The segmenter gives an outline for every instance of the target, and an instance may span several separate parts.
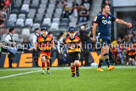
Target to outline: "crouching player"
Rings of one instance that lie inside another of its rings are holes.
[[[129,64],[133,66],[134,64],[135,66],[135,50],[133,44],[131,43],[128,48],[127,51],[128,56],[129,58],[129,62],[127,62],[127,66]]]
[[[75,66],[76,68],[76,75],[78,78],[80,74],[79,71],[79,61],[80,57],[81,47],[80,38],[74,35],[76,35],[76,29],[74,27],[70,27],[68,30],[68,32],[69,36],[65,39],[65,43],[68,48],[67,50],[68,54],[68,59],[71,64],[71,68],[72,76],[70,77],[75,77]]]
[[[45,62],[47,62],[47,74],[50,74],[50,63],[51,53],[51,49],[53,46],[53,41],[52,37],[48,35],[48,28],[44,27],[41,29],[42,35],[38,37],[36,47],[39,47],[41,51],[42,59],[41,58],[42,64],[42,74],[45,74]]]

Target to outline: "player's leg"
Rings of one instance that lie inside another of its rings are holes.
[[[47,65],[47,74],[51,74],[50,69],[50,59],[48,58],[46,59]]]
[[[98,71],[105,71],[103,70],[102,70],[101,66],[102,66],[104,59],[103,50],[101,49],[100,59],[99,60],[99,64],[97,70]]]
[[[107,45],[103,46],[102,50],[104,57],[104,59],[108,67],[109,72],[110,71],[114,69],[115,67],[116,66],[112,66],[110,65],[109,54],[109,47],[110,46]]]
[[[42,64],[42,74],[45,74],[45,63],[46,59],[45,56],[42,56],[42,60],[41,58]]]
[[[108,67],[108,69],[110,65],[109,54],[109,45],[108,47],[107,45],[103,47],[102,50],[104,58],[104,60],[105,60]]]
[[[71,77],[75,77],[75,70],[74,59],[75,61],[74,56],[76,56],[72,53],[73,54],[68,54],[68,60],[71,66],[71,70],[72,74]]]
[[[75,60],[74,64],[76,68],[76,74],[78,78],[80,74],[79,67],[79,60]]]
[[[71,62],[71,70],[72,74],[71,77],[75,77],[75,66],[74,62]]]

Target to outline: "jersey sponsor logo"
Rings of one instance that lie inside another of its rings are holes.
[[[106,20],[102,20],[102,23],[106,25],[107,24],[111,24],[111,21],[109,20],[110,21]]]

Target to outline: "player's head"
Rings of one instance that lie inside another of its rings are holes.
[[[111,13],[110,12],[110,6],[106,4],[103,4],[101,7],[101,11],[107,14]]]
[[[74,27],[70,27],[69,26],[68,33],[71,38],[74,38],[76,33],[76,28]]]
[[[40,33],[40,29],[38,28],[36,28],[34,29],[35,33],[41,34]]]
[[[9,29],[9,32],[13,34],[15,33],[15,28],[13,27]]]
[[[47,36],[48,34],[48,28],[46,27],[44,27],[41,29],[42,35]]]

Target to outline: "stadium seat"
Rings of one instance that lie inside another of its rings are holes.
[[[84,3],[85,8],[90,9],[90,4],[88,3]]]
[[[62,8],[57,8],[55,13],[61,14],[62,12]]]
[[[19,13],[19,10],[17,9],[13,9],[12,8],[11,13],[17,13],[15,14]]]
[[[65,22],[69,22],[69,18],[62,18],[62,20],[60,21]]]
[[[73,4],[71,3],[67,3],[67,4],[70,9],[72,9]]]
[[[33,25],[33,19],[29,18],[27,20],[26,18],[25,25],[25,26],[32,27]]]
[[[45,18],[43,21],[43,26],[50,26],[51,24],[51,18]]]
[[[52,16],[53,12],[49,12],[51,13],[46,13],[45,18],[52,18]]]
[[[29,5],[27,4],[23,4],[21,8],[21,12],[24,13],[28,13],[29,11]]]
[[[22,0],[16,0],[14,6],[14,8],[20,8],[22,3]]]
[[[70,22],[69,24],[69,28],[71,26],[76,27],[76,23]]]
[[[17,18],[17,14],[10,14],[9,19],[9,21],[16,22]]]
[[[15,22],[11,21],[7,21],[7,27],[14,27],[15,26]]]
[[[31,0],[24,0],[23,4],[29,4],[30,5]]]
[[[5,39],[7,35],[8,34],[3,34],[1,38],[1,41],[5,41]]]
[[[26,15],[24,14],[20,14],[19,13],[18,18],[25,19],[26,17]]]
[[[53,23],[58,23],[59,24],[60,23],[60,19],[58,18],[53,18]]]
[[[56,4],[56,0],[49,0],[50,2],[50,4]]]
[[[61,16],[61,14],[57,13],[55,13],[54,18],[60,18]]]
[[[36,15],[36,10],[34,9],[30,9],[30,11],[27,16],[29,18],[34,19],[35,13]]]
[[[28,28],[24,28],[22,31],[21,36],[24,37],[29,37],[30,35],[30,29]]]
[[[24,19],[17,19],[16,26],[19,27],[24,27]]]
[[[59,5],[58,3],[57,8],[63,8],[65,6],[63,4]]]
[[[35,19],[36,24],[37,23],[41,23],[43,19],[43,16],[37,16]]]
[[[60,27],[63,28],[67,28],[68,27],[68,23],[60,23]]]
[[[33,29],[31,30],[34,30],[36,28],[40,28],[40,23],[34,23],[33,25]]]
[[[70,20],[72,22],[76,22],[77,24],[78,19],[79,18],[71,17]]]
[[[80,5],[81,5],[82,1],[83,0],[76,0],[76,3]]]
[[[47,8],[47,4],[40,4],[40,8],[45,9]]]
[[[31,6],[33,8],[38,8],[39,6],[39,4],[40,0],[33,0]]]
[[[19,41],[19,35],[18,34],[14,34],[13,37],[15,41]]]
[[[74,1],[72,0],[67,0],[68,4],[70,1],[70,3]]]
[[[47,4],[48,0],[41,0],[41,4]]]
[[[48,8],[47,11],[47,13],[53,13],[54,9],[52,8]]]
[[[38,11],[38,13],[45,13],[45,9],[43,8],[39,8]]]
[[[52,23],[50,29],[51,30],[56,31],[54,30],[58,30],[59,26],[58,23]]]

